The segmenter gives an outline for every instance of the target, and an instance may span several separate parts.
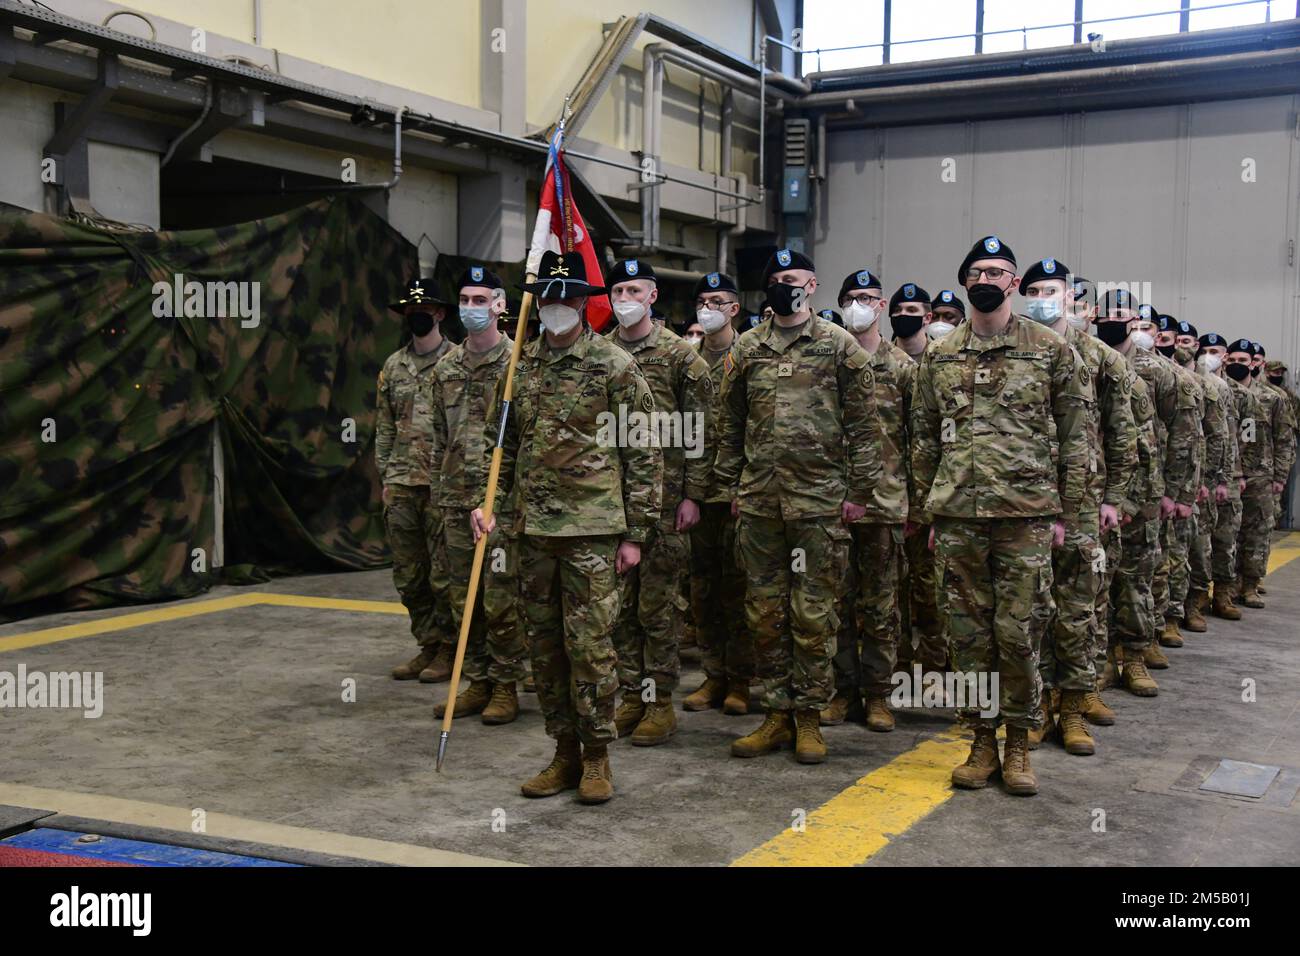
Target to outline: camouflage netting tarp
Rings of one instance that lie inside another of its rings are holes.
[[[113,232],[0,205],[0,621],[38,613],[191,596],[218,582],[247,583],[283,573],[373,568],[388,563],[372,451],[376,379],[384,358],[400,345],[401,318],[387,309],[417,268],[416,249],[353,196],[324,199],[265,220],[212,229],[149,233]],[[175,288],[178,274],[185,283],[243,283],[244,304],[258,303],[257,317],[213,317],[206,291],[202,316],[161,317],[159,281]],[[224,568],[213,571],[216,434],[224,464]],[[202,548],[207,569],[196,570],[195,548]]]

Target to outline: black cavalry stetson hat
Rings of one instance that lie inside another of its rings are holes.
[[[561,299],[600,295],[608,290],[603,287],[590,285],[587,281],[584,261],[580,253],[574,252],[561,254],[548,250],[543,253],[535,282],[521,284],[519,288],[540,298]]]

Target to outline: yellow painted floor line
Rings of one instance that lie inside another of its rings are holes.
[[[180,620],[196,616],[259,605],[267,605],[401,615],[408,613],[401,603],[254,592],[248,592],[233,596],[173,605],[97,619],[92,621],[34,631],[0,638],[0,653],[154,624]]]
[[[1271,574],[1300,556],[1300,532],[1293,532],[1273,545],[1270,554],[1267,573]]]
[[[275,824],[212,812],[207,812],[205,822],[205,836],[247,841],[311,852],[336,855],[391,864],[413,866],[509,866],[520,865],[483,857],[326,831]],[[53,810],[66,815],[92,818],[127,825],[158,828],[192,834],[192,809],[104,796],[0,782],[0,804]]]
[[[734,861],[731,866],[852,866],[865,862],[895,838],[953,796],[950,780],[951,771],[968,755],[971,736],[953,730],[923,742],[870,773],[808,815],[802,833],[791,828]]]

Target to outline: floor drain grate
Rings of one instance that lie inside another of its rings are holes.
[[[1263,797],[1269,787],[1282,771],[1280,767],[1223,759],[1198,789],[1230,795],[1257,799]]]
[[[1202,755],[1193,760],[1172,786],[1174,790],[1197,792],[1212,797],[1224,797],[1240,803],[1283,809],[1289,809],[1300,792],[1300,769]]]

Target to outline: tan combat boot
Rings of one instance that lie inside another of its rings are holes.
[[[1123,664],[1123,678],[1126,689],[1137,696],[1148,697],[1158,696],[1158,686],[1153,678],[1149,674],[1144,660],[1139,657],[1129,660],[1127,654]]]
[[[1260,582],[1257,582],[1255,590],[1259,595],[1263,596],[1267,595],[1268,591]]]
[[[798,763],[812,764],[824,762],[827,754],[827,748],[820,731],[819,714],[817,709],[809,708],[796,711],[795,715],[796,735],[796,759]]]
[[[1049,740],[1057,733],[1056,716],[1060,700],[1060,691],[1054,688],[1044,690],[1041,701],[1044,716],[1041,727],[1027,730],[1029,749],[1037,749],[1044,741]]]
[[[417,655],[409,661],[394,668],[391,672],[392,678],[398,680],[412,680],[417,678],[424,669],[428,667],[435,657],[434,648],[422,647]]]
[[[534,675],[530,673],[523,679],[522,691],[526,693],[536,693],[536,684]]]
[[[576,734],[557,738],[555,755],[549,765],[539,774],[524,783],[521,787],[522,796],[533,798],[547,797],[555,795],[565,790],[578,787],[583,775],[583,763],[580,745]]]
[[[1116,685],[1118,676],[1117,657],[1117,648],[1112,647],[1108,650],[1105,663],[1097,681],[1097,691],[1100,692]]]
[[[1085,720],[1086,700],[1087,692],[1066,690],[1062,694],[1060,709],[1060,732],[1066,752],[1075,755],[1090,755],[1095,753],[1095,744]]]
[[[457,718],[483,712],[492,698],[492,683],[487,680],[475,680],[470,683],[469,687],[456,696],[453,718]],[[445,714],[447,703],[442,701],[434,706],[434,717],[441,719]]]
[[[493,685],[490,702],[482,711],[481,722],[487,725],[502,725],[512,722],[517,718],[519,711],[519,706],[515,682],[500,682]]]
[[[753,757],[777,750],[794,739],[793,719],[790,713],[785,711],[768,711],[762,724],[753,732],[732,742],[730,751],[734,757]]]
[[[1160,644],[1166,647],[1176,648],[1184,646],[1184,640],[1180,631],[1178,619],[1170,617],[1165,619],[1163,630],[1158,639]]]
[[[582,772],[578,790],[578,800],[585,804],[599,804],[607,801],[613,796],[612,773],[609,762],[607,745],[588,745],[583,750],[581,761]]]
[[[1029,761],[1028,729],[1008,726],[1002,766],[1002,776],[1004,785],[1009,793],[1020,796],[1034,795],[1038,792],[1037,781]]]
[[[631,744],[637,746],[652,746],[664,743],[674,735],[678,726],[672,701],[671,693],[665,693],[646,707],[644,717],[636,726],[631,737]]]
[[[1144,650],[1143,655],[1144,662],[1149,669],[1167,669],[1170,665],[1169,659],[1164,654],[1159,645],[1156,641],[1152,641]]]
[[[438,683],[448,681],[451,675],[454,661],[454,647],[449,644],[443,644],[438,647],[432,660],[427,667],[419,673],[419,681],[423,683]]]
[[[985,787],[989,779],[1001,771],[995,729],[988,727],[978,727],[975,731],[975,737],[966,761],[952,771],[951,779],[953,786],[965,789],[979,789]]]
[[[1084,716],[1091,724],[1103,726],[1112,726],[1115,722],[1116,714],[1104,701],[1098,691],[1093,691],[1085,694],[1084,707]]]
[[[687,711],[696,712],[712,709],[721,706],[726,696],[727,690],[727,684],[722,678],[707,677],[701,686],[683,700],[683,709]]]
[[[1208,625],[1203,615],[1204,606],[1207,592],[1201,589],[1195,589],[1190,592],[1185,607],[1185,614],[1181,626],[1188,631],[1194,633],[1202,633],[1207,631]]]
[[[1236,621],[1241,619],[1242,615],[1240,609],[1236,607],[1233,601],[1233,589],[1230,585],[1216,583],[1213,592],[1213,599],[1211,611],[1213,615],[1222,619]]]
[[[1258,592],[1259,579],[1255,578],[1244,578],[1239,603],[1248,608],[1260,609],[1265,607],[1265,603],[1261,598]]]
[[[615,713],[616,732],[619,739],[629,735],[645,716],[645,704],[641,698],[639,689],[624,690],[620,704]]]
[[[723,705],[723,713],[729,715],[745,715],[749,712],[750,698],[749,679],[729,680],[727,692]]]
[[[819,712],[819,722],[821,726],[835,726],[843,724],[846,720],[850,703],[849,695],[837,693],[828,706]]]
[[[887,697],[880,695],[867,696],[866,705],[866,721],[869,729],[878,732],[891,732],[895,727],[895,719],[888,704]]]

